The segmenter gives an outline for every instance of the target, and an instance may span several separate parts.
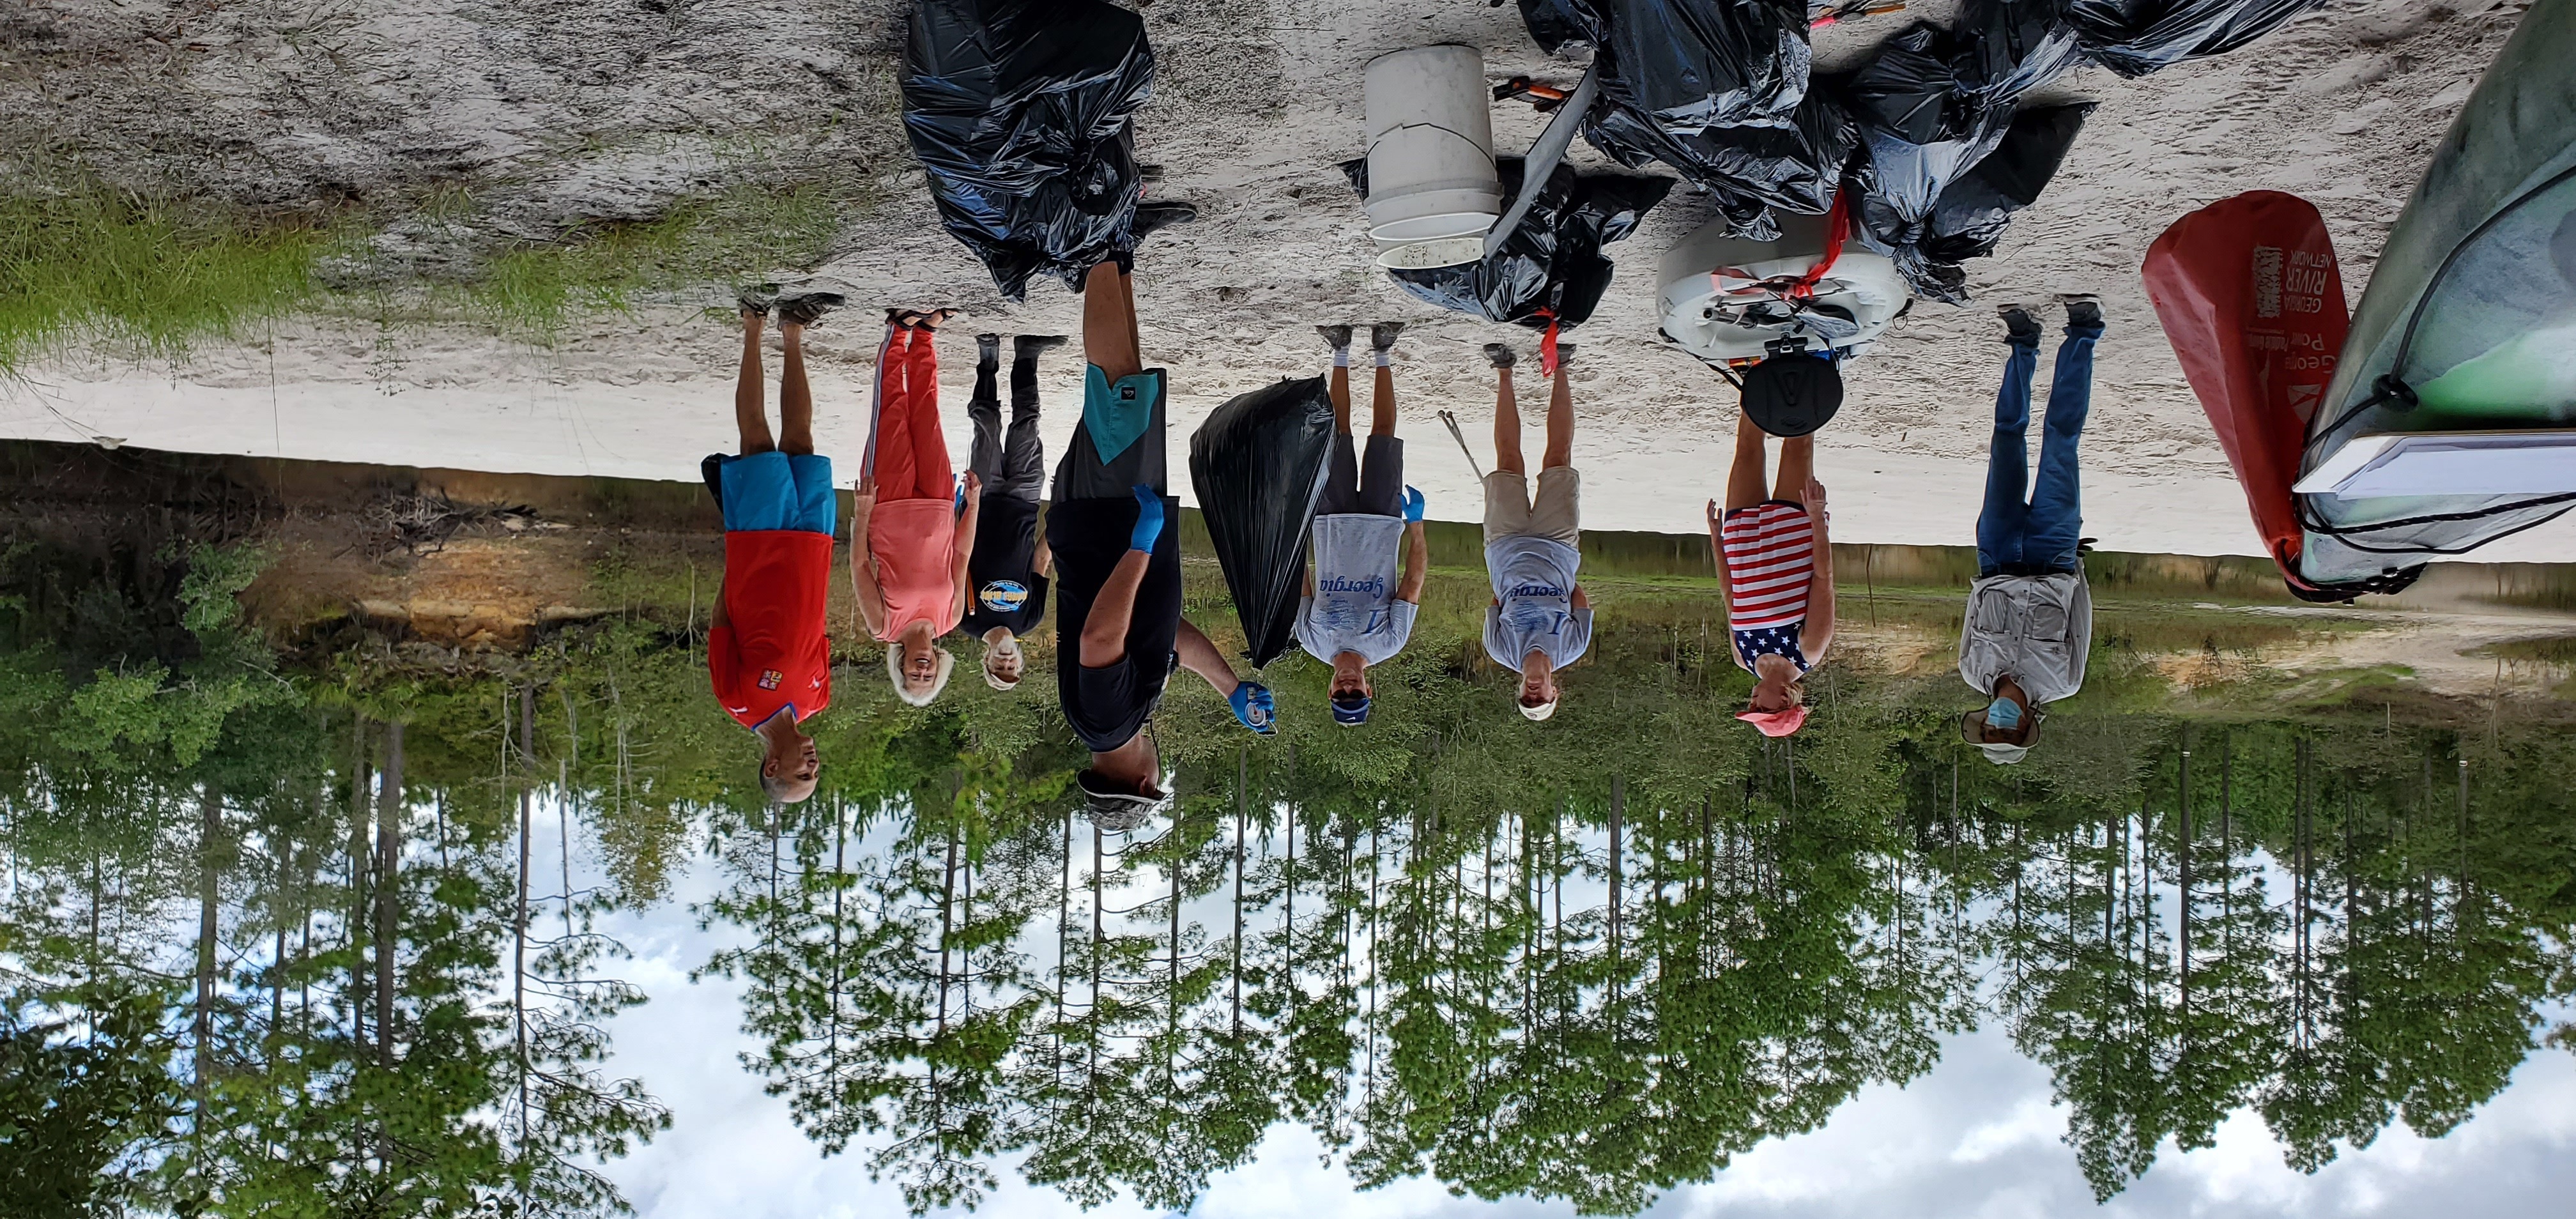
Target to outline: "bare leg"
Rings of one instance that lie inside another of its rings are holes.
[[[1336,434],[1347,435],[1351,433],[1350,411],[1351,407],[1348,368],[1342,365],[1336,365],[1331,370],[1328,381],[1328,395],[1333,408]]]
[[[812,454],[814,450],[812,431],[812,399],[804,367],[801,343],[802,326],[782,322],[779,328],[784,350],[781,386],[781,433],[778,448],[791,455]]]
[[[1112,385],[1123,378],[1141,373],[1142,366],[1132,309],[1132,299],[1115,263],[1103,263],[1093,268],[1087,277],[1083,294],[1083,344],[1086,361],[1098,367]]]
[[[1803,503],[1805,489],[1813,474],[1813,435],[1785,439],[1782,443],[1780,467],[1773,498],[1793,503]]]
[[[743,317],[744,342],[736,395],[736,410],[740,455],[749,455],[772,451],[777,447],[766,419],[761,344],[763,320],[759,314],[745,313]]]
[[[1144,368],[1141,351],[1141,332],[1132,289],[1132,273],[1122,269],[1119,274],[1120,288],[1124,304],[1130,357],[1130,361],[1138,371]]]
[[[1526,474],[1525,461],[1521,448],[1521,426],[1514,389],[1513,370],[1507,366],[1498,370],[1498,399],[1495,413],[1494,432],[1497,472]]]
[[[1765,433],[1747,417],[1739,412],[1736,421],[1736,446],[1729,474],[1723,508],[1729,511],[1754,506],[1763,500],[1766,474]]]
[[[1372,435],[1394,435],[1396,427],[1396,406],[1391,366],[1381,366],[1376,369],[1373,391]],[[1347,390],[1344,391],[1344,418],[1342,430],[1347,431]]]
[[[1542,469],[1571,467],[1574,423],[1570,384],[1564,361],[1560,361],[1554,379],[1547,419],[1547,437]]]

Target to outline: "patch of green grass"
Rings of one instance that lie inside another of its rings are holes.
[[[57,193],[0,197],[0,375],[15,373],[28,361],[78,341],[130,342],[150,355],[174,354],[198,337],[227,336],[306,306],[317,293],[314,266],[336,237],[310,223],[254,221],[203,207],[153,203],[91,185]]]
[[[283,315],[319,312],[374,319],[384,327],[460,322],[489,327],[514,340],[544,346],[581,315],[629,310],[640,297],[712,283],[730,284],[783,267],[810,266],[825,259],[851,209],[865,205],[868,189],[847,180],[776,189],[739,186],[708,198],[683,201],[652,221],[580,225],[559,240],[518,245],[491,253],[466,278],[444,283],[395,282],[356,292],[334,290],[320,270],[334,256],[365,258],[357,243],[363,224],[266,219],[198,202],[148,200],[88,182],[0,196],[0,377],[16,372],[32,360],[89,342],[127,343],[144,355],[177,356],[196,340],[237,337]],[[461,225],[475,208],[470,192],[454,186],[421,199],[416,215],[443,225]]]
[[[487,325],[514,339],[546,346],[568,322],[583,314],[627,311],[639,296],[707,283],[734,284],[774,268],[812,265],[824,259],[846,216],[841,193],[819,184],[778,191],[740,187],[709,199],[685,202],[652,221],[583,226],[556,242],[516,246],[490,257],[475,278],[431,293],[431,312]]]
[[[2471,651],[2471,655],[2521,662],[2531,662],[2555,665],[2576,665],[2576,635],[2504,641],[2485,645]]]

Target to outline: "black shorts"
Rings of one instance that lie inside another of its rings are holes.
[[[1178,667],[1176,652],[1166,652],[1160,658],[1130,656],[1112,665],[1098,667],[1076,666],[1076,697],[1066,703],[1067,718],[1078,739],[1094,752],[1110,752],[1132,740],[1155,711],[1173,673]]]
[[[1356,453],[1353,435],[1343,433],[1336,436],[1325,487],[1316,510],[1318,515],[1361,515],[1402,516],[1404,511],[1403,496],[1402,441],[1395,436],[1369,435],[1364,467]]]

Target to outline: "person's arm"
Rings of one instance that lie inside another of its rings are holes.
[[[1821,662],[1834,637],[1836,620],[1832,554],[1829,538],[1829,514],[1824,486],[1811,477],[1802,498],[1812,519],[1814,568],[1809,591],[1806,624],[1801,636],[1802,650],[1811,666]]]
[[[881,588],[867,541],[877,493],[872,477],[863,477],[854,488],[850,565],[854,598],[871,638],[883,634],[886,615]]]
[[[1101,668],[1118,663],[1126,658],[1126,639],[1132,620],[1136,599],[1151,558],[1151,551],[1132,548],[1122,556],[1095,599],[1081,628],[1078,643],[1079,664],[1086,668]]]
[[[1231,664],[1217,646],[1199,629],[1184,617],[1180,624],[1174,647],[1181,666],[1200,676],[1222,696],[1230,696],[1241,682]]]
[[[1395,598],[1418,606],[1427,574],[1427,541],[1425,527],[1420,520],[1407,522],[1404,531],[1403,565]]]
[[[952,583],[953,605],[962,617],[969,602],[969,565],[980,514],[981,479],[971,470],[964,475],[964,508],[952,533]]]
[[[1239,724],[1257,734],[1268,736],[1275,732],[1275,703],[1271,692],[1258,682],[1237,678],[1232,665],[1211,640],[1185,618],[1179,622],[1174,648],[1179,663],[1208,682],[1227,702]]]
[[[1052,549],[1045,530],[1045,513],[1042,507],[1036,526],[1036,538],[1032,561],[1033,574],[1052,579]]]
[[[1749,657],[1745,656],[1731,626],[1731,588],[1723,555],[1722,536],[1723,513],[1714,499],[1708,501],[1706,511],[1713,558],[1716,566],[1721,606],[1720,622],[1726,634],[1730,655],[1740,667],[1750,671],[1753,667]]]

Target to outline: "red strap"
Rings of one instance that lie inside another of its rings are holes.
[[[1849,221],[1845,206],[1846,193],[1838,192],[1828,214],[1826,247],[1817,262],[1788,286],[1782,295],[1791,300],[1804,300],[1813,298],[1816,285],[1835,265],[1849,235]]]
[[[1542,376],[1553,378],[1559,363],[1558,343],[1560,326],[1552,310],[1542,309],[1535,315],[1547,319],[1547,325],[1543,333],[1540,349]]]

